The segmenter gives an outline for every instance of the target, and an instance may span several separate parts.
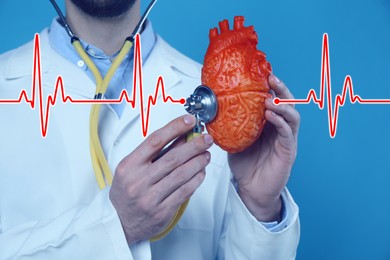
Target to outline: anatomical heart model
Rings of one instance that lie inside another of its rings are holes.
[[[202,83],[212,89],[217,97],[218,103],[218,112],[215,119],[206,125],[208,132],[213,136],[215,143],[228,152],[233,153],[240,152],[252,144],[260,135],[266,121],[265,116],[265,99],[272,96],[269,94],[268,77],[271,71],[271,66],[266,60],[266,55],[261,51],[257,49],[258,38],[253,26],[244,27],[244,17],[238,15],[234,20],[234,26],[232,30],[229,29],[229,25],[227,19],[219,23],[220,33],[217,28],[210,29],[210,44],[206,53],[202,73]]]

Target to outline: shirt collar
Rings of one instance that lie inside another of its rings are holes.
[[[50,44],[55,51],[68,60],[74,64],[87,70],[86,66],[81,60],[78,54],[71,43],[70,38],[66,31],[66,30],[58,18],[53,19],[52,23],[49,29],[49,40]],[[152,24],[149,20],[147,20],[141,34],[142,61],[146,61],[156,42],[156,36],[153,29]],[[94,62],[99,62],[99,60],[111,60],[118,54],[114,54],[113,56],[106,55],[102,50],[97,47],[90,44],[80,39],[81,43],[88,54]],[[133,48],[126,58],[127,59],[132,60],[133,56]]]

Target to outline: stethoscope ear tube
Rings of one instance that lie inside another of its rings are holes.
[[[55,9],[61,20],[68,34],[71,38],[72,44],[74,40],[73,38],[77,38],[78,39],[73,33],[63,14],[55,0],[50,0],[51,3]]]
[[[129,37],[127,37],[125,41],[129,41],[133,43],[134,43],[135,37],[136,35],[140,33],[145,22],[148,16],[155,4],[156,4],[157,0],[152,0],[149,4],[140,20],[137,25],[134,29],[132,33]],[[71,42],[77,41],[80,39],[76,36],[75,36],[71,28],[67,22],[65,17],[62,12],[55,0],[50,0],[51,3],[55,9],[61,20],[66,30],[66,31],[71,38]]]

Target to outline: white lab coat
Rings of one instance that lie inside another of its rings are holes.
[[[211,148],[212,158],[205,181],[193,196],[185,213],[177,226],[166,238],[155,243],[144,241],[128,246],[119,219],[108,197],[108,189],[99,190],[92,170],[89,148],[89,121],[90,105],[84,105],[58,102],[51,108],[47,137],[42,139],[41,134],[38,108],[32,109],[25,103],[17,105],[0,105],[0,118],[2,122],[0,129],[0,259],[133,259],[137,260],[156,259],[295,259],[299,235],[298,208],[286,190],[284,196],[292,221],[282,232],[272,233],[257,222],[244,206],[230,182],[230,176],[225,153],[215,146]],[[158,75],[163,75],[167,93],[176,99],[188,96],[200,82],[200,65],[179,53],[158,37],[157,43],[143,67],[144,94],[153,94]],[[113,172],[121,159],[143,141],[139,109],[126,107],[120,120],[110,106],[103,106],[99,130],[103,147]],[[53,51],[48,42],[48,34],[45,30],[41,35],[42,79],[44,98],[53,93],[57,76],[62,74],[67,94],[76,99],[94,98],[95,85],[81,69]],[[0,99],[17,98],[22,88],[31,91],[33,46],[32,42],[0,57]],[[152,108],[149,133],[161,127],[174,118],[185,113],[182,105],[163,104],[160,93],[157,107]]]

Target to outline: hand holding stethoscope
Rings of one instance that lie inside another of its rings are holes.
[[[131,35],[127,37],[119,53],[104,78],[102,76],[96,66],[82,47],[79,38],[75,36],[60,9],[54,0],[50,0],[57,12],[64,25],[66,30],[75,49],[91,71],[95,79],[96,83],[95,99],[102,99],[114,74],[134,44],[135,36],[139,34],[147,17],[157,0],[152,0]],[[172,187],[162,191],[156,196],[164,196],[176,198],[172,205],[176,205],[171,211],[164,214],[163,209],[159,209],[157,205],[150,204],[146,206],[157,214],[165,216],[165,218],[161,217],[156,229],[150,228],[150,234],[143,232],[139,235],[135,234],[133,239],[145,239],[153,236],[150,241],[155,241],[164,237],[172,230],[179,220],[184,212],[188,204],[190,195],[194,192],[201,182],[202,178],[198,177],[189,184],[183,183],[175,188],[178,189],[190,185],[185,192],[179,191],[175,193]],[[180,129],[187,131],[187,142],[200,135],[204,131],[201,122],[207,123],[215,116],[217,103],[214,95],[207,87],[203,86],[196,89],[194,94],[187,101],[186,107],[187,111],[195,115],[194,126],[192,122],[184,124],[185,127]],[[98,134],[99,112],[102,104],[93,104],[91,109],[90,118],[90,147],[92,163],[95,175],[99,188],[102,189],[113,183],[113,177],[101,145]],[[113,203],[118,205],[117,210],[119,215],[123,215],[127,216],[128,211],[132,209],[132,202],[137,203],[141,203],[145,198],[141,192],[139,197],[124,200],[123,196],[116,197],[116,192],[112,190]],[[166,145],[184,132],[166,134],[160,145],[149,147],[144,143],[140,145],[151,152],[149,168],[152,165],[161,165],[162,159],[154,160],[155,153],[159,153]],[[199,175],[209,162],[210,155],[205,151],[212,145],[212,139],[208,135],[209,142],[205,141],[202,142],[203,138],[197,138],[197,141],[204,144],[196,146],[203,149],[194,149],[192,153],[204,153],[209,158],[198,165],[202,166],[202,169],[192,168],[187,174],[191,174],[204,177],[204,173]],[[172,169],[163,175],[162,179],[184,167],[188,158],[183,155],[194,156],[183,151],[182,153],[175,155],[165,154],[162,156],[176,156],[185,160],[179,165],[171,165]],[[144,225],[151,226],[146,217],[147,212],[139,212],[135,207],[131,217],[140,213],[138,217],[147,219]],[[129,228],[136,231],[139,226],[130,227],[125,218],[121,218],[124,229]],[[136,172],[143,173],[154,169],[143,169],[145,165],[140,164]],[[123,175],[119,174],[116,179],[122,179],[114,183],[125,183]],[[133,157],[130,155],[123,160],[121,165],[125,164]],[[138,179],[133,181],[135,183],[141,179],[142,181],[142,175]],[[168,185],[175,185],[176,180]],[[169,124],[177,124],[177,120]],[[179,142],[176,140],[175,145],[177,146]],[[163,195],[167,192],[172,192],[170,194]],[[158,228],[163,222],[164,226]],[[175,210],[175,214],[169,214]],[[163,127],[159,132],[163,132]],[[133,177],[137,175],[133,172]],[[133,189],[134,194],[138,194]],[[168,222],[166,218],[171,218]],[[188,129],[190,125],[192,130]],[[167,167],[160,167],[166,169]]]

